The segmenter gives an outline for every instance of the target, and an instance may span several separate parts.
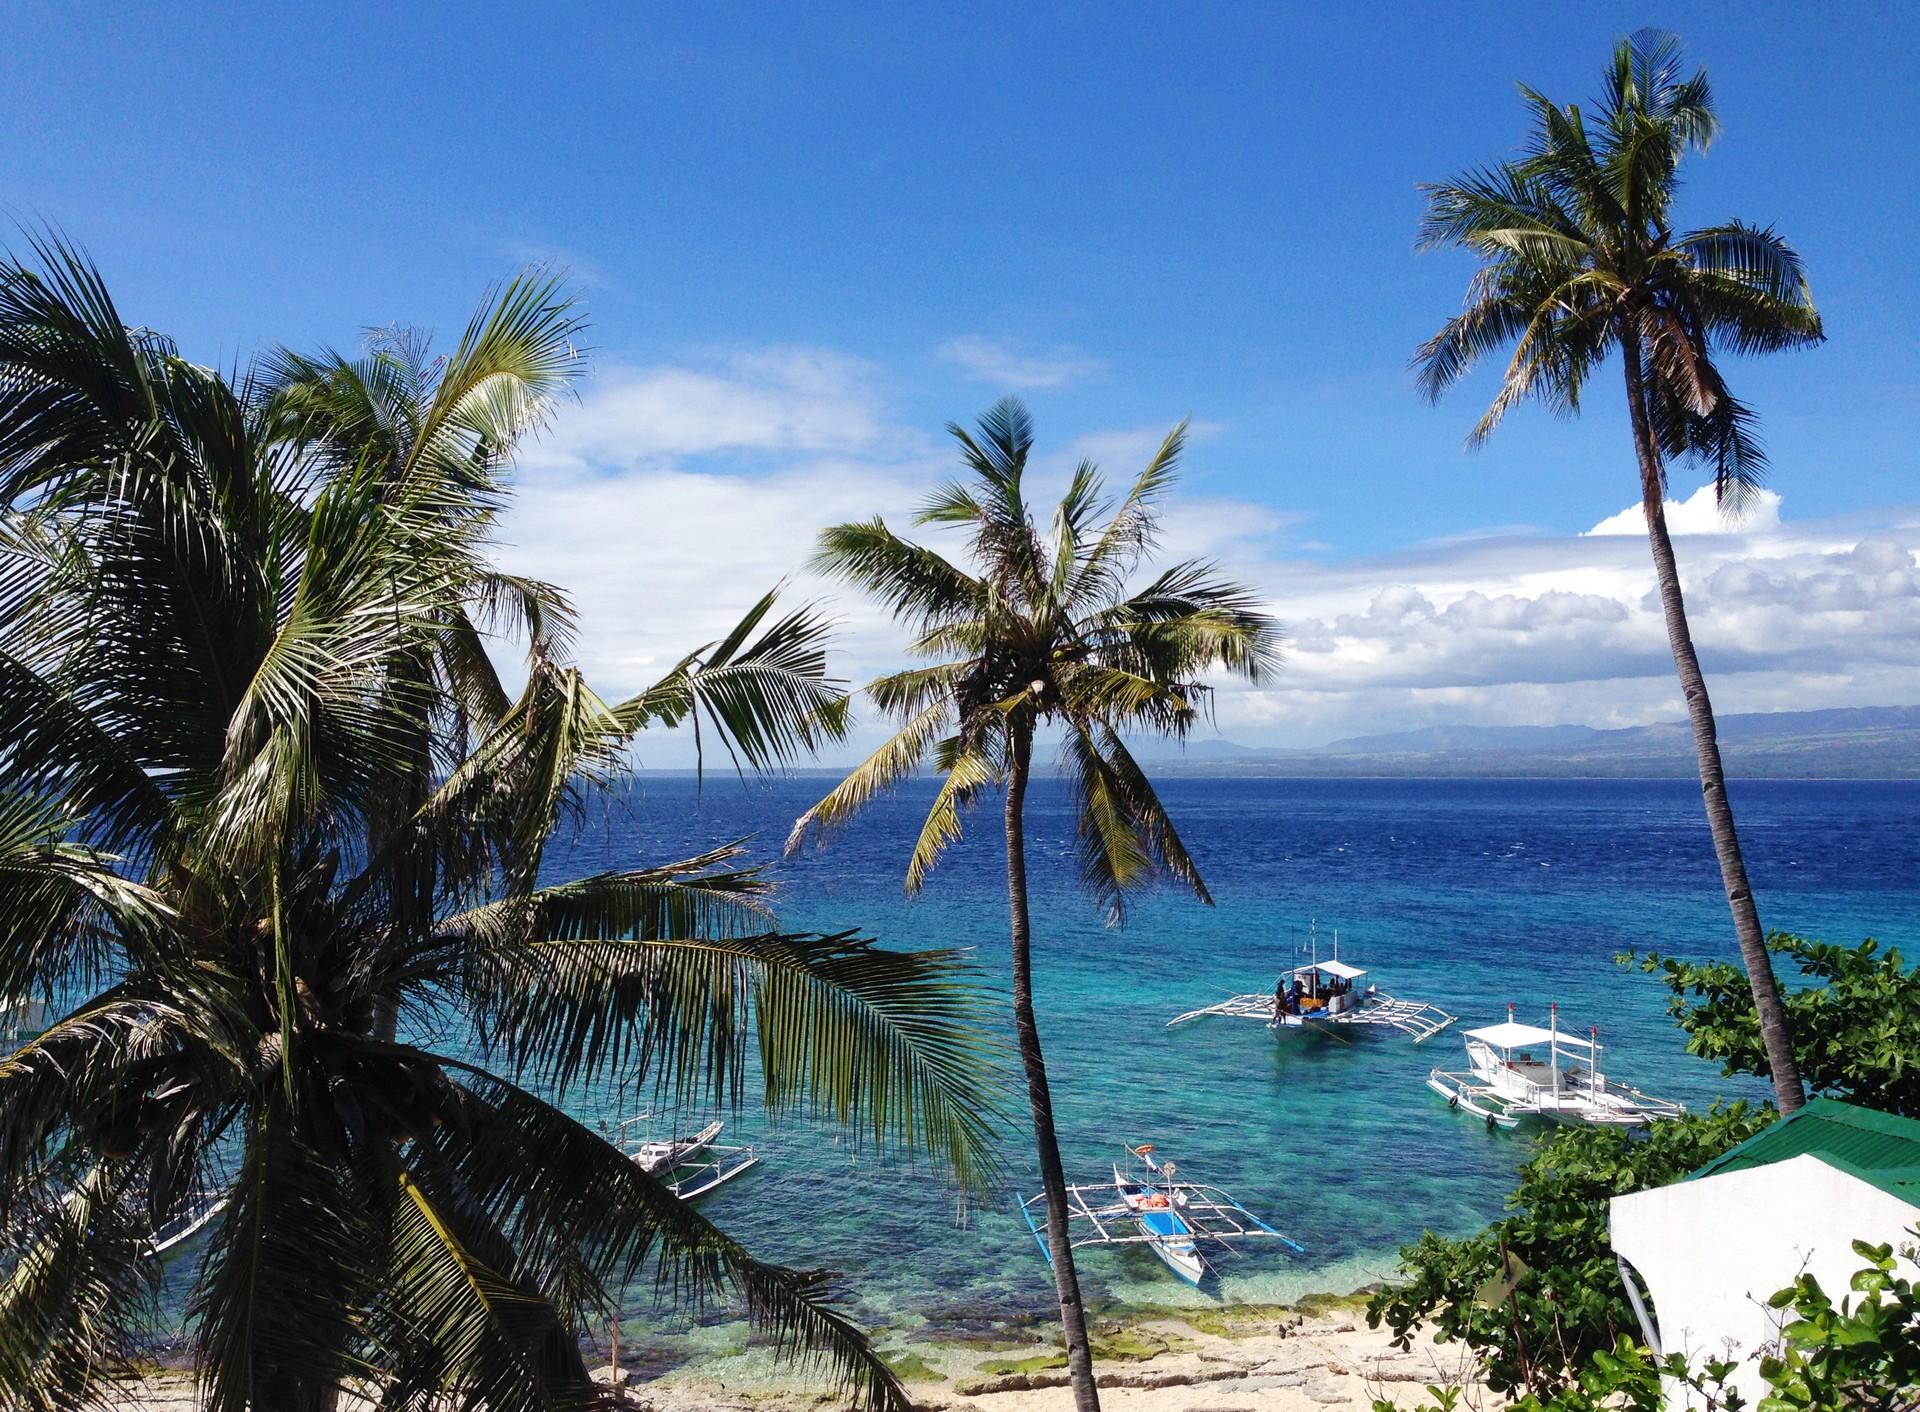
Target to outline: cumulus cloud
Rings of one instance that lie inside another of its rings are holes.
[[[1275,564],[1260,570],[1291,633],[1288,670],[1268,689],[1225,697],[1220,715],[1229,733],[1277,732],[1299,741],[1428,723],[1582,723],[1626,726],[1677,717],[1682,708],[1645,543],[1616,533],[1565,537],[1526,535],[1427,546],[1388,558],[1331,566]],[[1920,517],[1894,515],[1888,524],[1782,522],[1777,495],[1737,532],[1718,525],[1681,548],[1680,561],[1692,630],[1719,710],[1725,712],[1910,702],[1920,696]],[[1709,486],[1683,501],[1691,525],[1715,511]]]
[[[734,351],[703,362],[635,367],[616,365],[601,370],[577,406],[563,408],[552,429],[529,448],[522,461],[530,471],[622,468],[672,463],[675,459],[744,452],[789,456],[814,452],[868,452],[886,443],[898,446],[905,434],[881,422],[870,364],[826,350],[798,346]]]
[[[790,601],[820,600],[839,623],[834,668],[855,683],[900,662],[904,635],[881,611],[806,569],[820,527],[880,513],[902,529],[925,492],[952,471],[952,455],[937,437],[897,424],[873,367],[826,349],[740,350],[682,363],[616,367],[602,374],[524,460],[523,490],[503,524],[506,566],[565,585],[580,607],[582,664],[609,694],[639,689],[691,647],[719,635],[767,588],[786,580]],[[1288,535],[1297,518],[1276,507],[1182,493],[1169,500],[1162,554],[1209,558],[1258,587],[1289,632],[1285,670],[1259,689],[1222,683],[1217,712],[1223,733],[1250,744],[1305,744],[1375,730],[1455,722],[1629,725],[1679,717],[1681,707],[1650,562],[1634,508],[1579,536],[1515,532],[1424,544],[1385,556],[1337,561]],[[1720,522],[1710,486],[1670,504],[1695,639],[1722,712],[1920,701],[1920,513],[1892,513],[1862,521],[1793,522],[1772,493],[1736,528]],[[1121,483],[1153,453],[1172,421],[1090,432],[1046,455],[1031,490],[1042,501],[1084,454]],[[683,764],[685,743],[642,741],[644,763]],[[1197,444],[1220,431],[1202,424]]]
[[[1057,348],[1043,353],[1017,351],[1003,343],[980,336],[966,336],[950,340],[938,350],[942,359],[958,367],[967,378],[1012,391],[1051,390],[1064,387],[1104,372],[1106,364],[1073,348]]]
[[[1669,533],[1674,536],[1763,531],[1780,527],[1781,495],[1765,488],[1749,493],[1742,502],[1723,505],[1711,481],[1684,500],[1667,500],[1664,507]],[[1648,532],[1644,506],[1636,503],[1597,524],[1585,533],[1590,536],[1631,535],[1644,538]]]

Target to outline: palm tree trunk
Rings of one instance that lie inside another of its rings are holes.
[[[1691,639],[1677,566],[1665,518],[1662,461],[1653,436],[1646,403],[1641,352],[1636,335],[1629,329],[1621,339],[1629,407],[1642,484],[1643,503],[1671,649],[1687,704],[1707,816],[1743,962],[1753,996],[1779,1109],[1789,1114],[1804,1104],[1804,1089],[1795,1058],[1790,1030],[1747,875],[1727,794],[1711,702]]]
[[[1054,1128],[1049,1085],[1033,1004],[1030,949],[1031,937],[1024,844],[1024,800],[1029,776],[1033,727],[1029,720],[1012,725],[1011,762],[1005,807],[1008,884],[1011,924],[1014,1017],[1018,1047],[1025,1073],[1046,1209],[1046,1234],[1067,1348],[1068,1366],[1077,1412],[1098,1412],[1099,1402],[1084,1309],[1074,1264],[1068,1225],[1066,1186]]]

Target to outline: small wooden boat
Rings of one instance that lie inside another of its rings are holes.
[[[1426,1086],[1447,1100],[1449,1108],[1483,1119],[1488,1127],[1513,1128],[1530,1119],[1556,1123],[1629,1127],[1684,1113],[1682,1106],[1607,1078],[1599,1065],[1603,1049],[1593,1028],[1586,1039],[1559,1030],[1556,1005],[1551,1007],[1549,1028],[1516,1023],[1510,1003],[1506,1022],[1464,1032],[1468,1069],[1463,1072],[1432,1069]]]
[[[1129,1145],[1125,1165],[1114,1163],[1112,1183],[1072,1185],[1067,1188],[1069,1234],[1071,1246],[1143,1244],[1181,1279],[1197,1286],[1213,1266],[1205,1251],[1210,1248],[1232,1250],[1235,1240],[1271,1238],[1293,1253],[1304,1253],[1304,1246],[1259,1219],[1222,1190],[1177,1179],[1175,1163],[1156,1160],[1154,1144]],[[1045,1194],[1022,1201],[1022,1213],[1044,1257],[1053,1260],[1045,1232]]]

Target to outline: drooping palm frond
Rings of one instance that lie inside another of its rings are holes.
[[[91,1403],[102,1368],[129,1359],[137,1350],[137,1335],[153,1321],[156,1304],[153,1269],[143,1254],[140,1229],[131,1216],[123,1177],[105,1163],[76,1171],[64,1185],[38,1187],[31,1208],[18,1203],[7,1214],[7,1260],[0,1272],[0,1393],[11,1412],[62,1412]]]
[[[650,1267],[661,1295],[697,1305],[726,1294],[741,1299],[753,1324],[772,1341],[777,1354],[827,1371],[870,1412],[906,1412],[909,1403],[896,1377],[832,1300],[832,1287],[824,1274],[767,1265],[600,1137],[536,1096],[473,1066],[462,1066],[460,1121],[443,1126],[433,1138],[441,1161],[457,1175],[478,1216],[492,1220],[535,1265],[544,1251],[577,1251],[585,1287],[624,1288]]]
[[[614,1069],[685,1099],[737,1100],[751,1036],[768,1108],[809,1110],[887,1150],[922,1151],[937,1158],[969,1188],[982,1189],[994,1172],[993,1106],[978,1091],[978,1077],[996,1065],[999,1051],[983,1026],[976,974],[960,952],[894,952],[846,935],[819,937],[779,934],[619,940],[596,924],[575,940],[546,937],[473,946],[462,986],[467,1002],[508,1065],[563,1089],[583,1074]]]

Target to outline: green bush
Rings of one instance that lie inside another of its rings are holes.
[[[1806,985],[1786,991],[1784,1001],[1800,1071],[1809,1090],[1910,1117],[1920,1117],[1920,970],[1907,968],[1898,949],[1883,950],[1873,938],[1849,947],[1777,932],[1767,939],[1773,953],[1796,962]],[[1654,954],[1621,958],[1662,977],[1672,993],[1668,1008],[1688,1038],[1688,1052],[1720,1062],[1726,1075],[1770,1076],[1746,975],[1734,960],[1698,963]]]

